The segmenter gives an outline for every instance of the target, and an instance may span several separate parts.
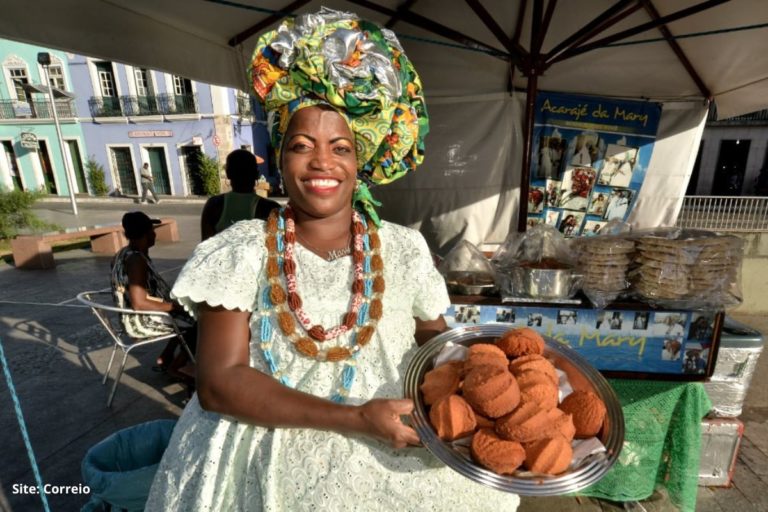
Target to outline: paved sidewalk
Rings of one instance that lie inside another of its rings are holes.
[[[56,268],[52,270],[20,271],[0,261],[0,335],[44,482],[59,485],[81,485],[80,464],[87,449],[108,435],[122,428],[153,419],[178,417],[186,392],[162,374],[151,372],[151,365],[160,347],[151,347],[129,359],[112,408],[106,409],[107,388],[101,385],[100,379],[112,349],[90,311],[76,303],[75,295],[85,289],[107,289],[110,257],[95,255],[84,248],[55,253]],[[745,446],[736,471],[733,489],[700,489],[698,511],[768,510],[764,489],[768,482],[768,356],[763,355],[752,384],[742,419],[746,424]],[[173,217],[178,222],[181,239],[180,243],[160,243],[150,252],[159,268],[171,283],[199,240],[199,217],[203,200],[162,201],[160,205],[138,205],[124,199],[79,201],[80,216],[73,217],[67,200],[47,201],[39,204],[36,211],[41,217],[67,227],[118,222],[125,211],[139,209],[152,216]],[[13,484],[35,485],[34,478],[13,409],[10,393],[4,379],[0,379],[0,431],[2,435],[0,474],[0,510],[27,511],[42,510],[39,496],[14,494]],[[623,506],[590,499],[558,498],[523,498],[520,511],[569,510],[623,510]],[[49,502],[53,511],[77,511],[89,498],[78,495],[49,495]],[[662,494],[642,503],[646,510],[674,510]],[[768,333],[768,320],[757,317],[736,317],[764,332]]]

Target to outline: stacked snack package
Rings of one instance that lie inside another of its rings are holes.
[[[719,308],[741,303],[740,276],[743,248],[743,240],[735,236],[721,235],[706,231],[674,229],[664,229],[636,234],[637,252],[635,259],[637,267],[631,274],[635,295],[641,300],[661,306],[690,308],[713,307]]]
[[[621,235],[608,235],[574,240],[579,268],[583,275],[582,289],[587,296],[597,307],[601,308],[623,295],[628,289],[630,285],[628,273],[635,254],[635,241]]]

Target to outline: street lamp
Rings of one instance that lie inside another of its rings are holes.
[[[45,80],[45,84],[48,88],[48,96],[56,130],[61,153],[65,169],[65,175],[67,183],[72,210],[74,215],[77,216],[78,212],[75,196],[72,175],[69,162],[66,152],[54,99],[54,95],[53,88],[50,83],[49,72],[49,67],[51,63],[51,55],[47,52],[39,52],[37,56],[37,61],[43,68]]]

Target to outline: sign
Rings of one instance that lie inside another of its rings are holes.
[[[35,133],[28,132],[20,132],[20,144],[22,148],[33,149],[37,150],[39,148],[38,139]]]
[[[160,137],[173,137],[173,131],[169,130],[136,130],[134,131],[129,131],[127,135],[131,138],[137,138]]]
[[[218,135],[214,135],[212,139],[213,144],[217,147],[221,144],[221,140],[219,136]]]
[[[194,136],[196,137],[192,137],[192,145],[202,146],[203,144],[203,138],[199,136]]]
[[[572,348],[599,370],[685,375],[694,380],[705,375],[711,361],[712,351],[716,338],[717,312],[709,311],[607,310],[582,309],[566,305],[558,307],[531,307],[525,306],[456,304],[450,306],[445,315],[446,322],[451,327],[490,323],[504,323],[514,327],[529,327],[563,345]]]
[[[542,93],[537,96],[533,135],[527,222],[529,227],[542,222],[554,226],[567,237],[582,235],[595,235],[610,219],[627,220],[641,188],[650,159],[661,114],[661,104],[644,101],[626,101],[595,97],[550,93]]]

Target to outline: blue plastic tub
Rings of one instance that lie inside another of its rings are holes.
[[[110,505],[115,509],[122,509],[130,512],[143,510],[159,463],[169,442],[176,420],[156,420],[137,425],[115,432],[89,449],[82,462],[81,469],[84,483],[90,487],[91,499],[81,510],[87,512],[101,510],[105,503]]]

